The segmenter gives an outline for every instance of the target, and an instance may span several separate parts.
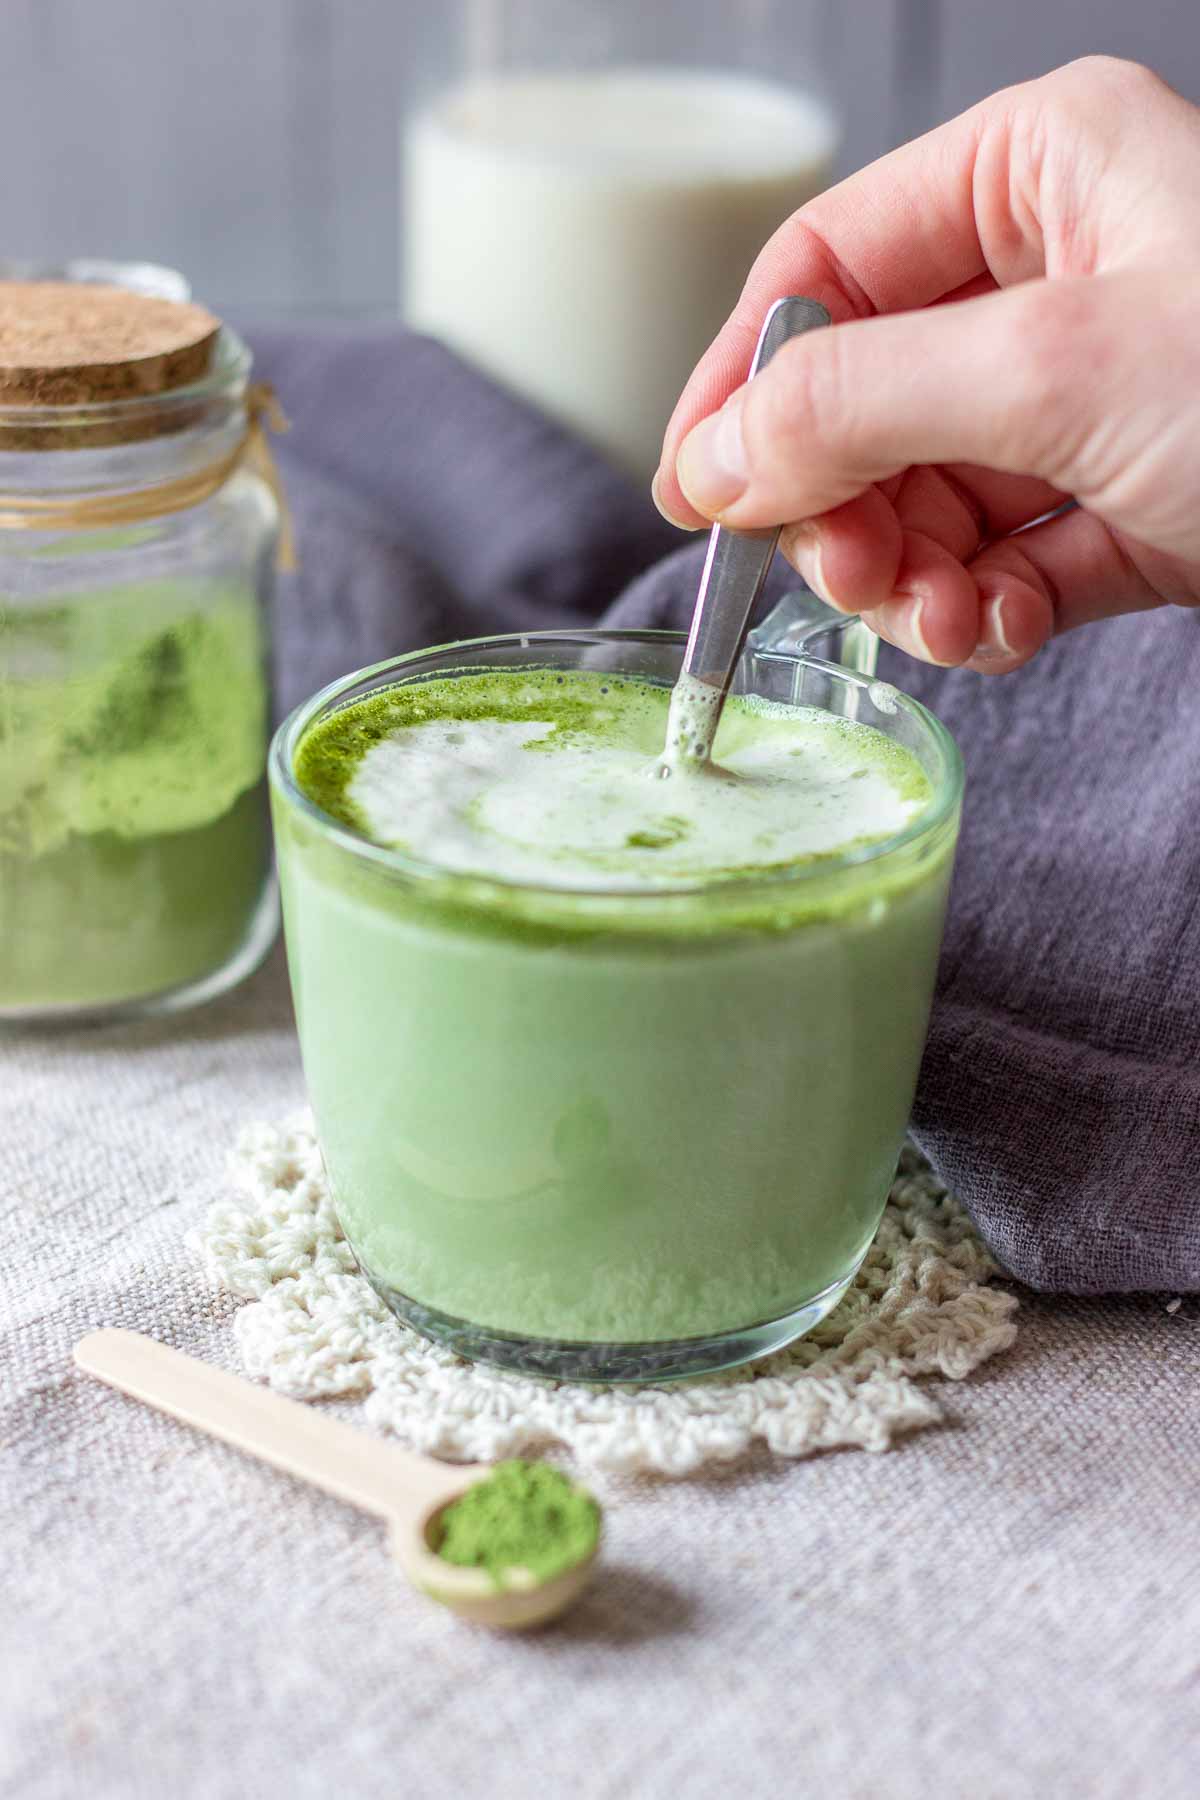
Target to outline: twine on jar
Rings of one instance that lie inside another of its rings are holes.
[[[0,529],[37,530],[84,529],[140,522],[189,509],[211,498],[243,464],[258,474],[271,491],[280,513],[276,566],[283,571],[297,568],[294,532],[287,498],[266,434],[286,432],[290,425],[269,382],[251,383],[246,392],[247,429],[232,450],[202,468],[149,488],[84,497],[36,498],[0,493]]]

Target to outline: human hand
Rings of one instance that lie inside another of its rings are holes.
[[[678,525],[770,526],[786,520],[780,549],[816,591],[843,612],[862,612],[883,638],[928,661],[998,673],[1021,666],[1054,634],[1115,613],[1200,601],[1200,113],[1139,65],[1091,57],[999,94],[855,175],[794,213],[759,254],[734,313],[693,374],[670,421],[654,490],[659,507]],[[809,294],[827,306],[835,326],[786,344],[752,385],[743,381],[765,311],[783,293]],[[1079,506],[1022,531],[1071,497]]]

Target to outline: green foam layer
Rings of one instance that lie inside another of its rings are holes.
[[[824,713],[736,696],[728,702],[717,739],[714,769],[681,772],[657,781],[671,690],[636,680],[542,670],[476,673],[389,688],[336,711],[304,734],[294,770],[305,793],[337,821],[381,846],[466,875],[574,890],[624,887],[637,890],[767,878],[839,859],[892,837],[929,805],[932,786],[914,755],[875,729]]]

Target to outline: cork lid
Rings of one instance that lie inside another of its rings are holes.
[[[0,408],[98,406],[168,393],[204,377],[212,364],[221,322],[199,305],[163,299],[104,284],[49,281],[0,281]]]

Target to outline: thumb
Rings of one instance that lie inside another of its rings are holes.
[[[1078,492],[1085,483],[1079,460],[1096,424],[1112,416],[1128,336],[1119,323],[1128,311],[1100,276],[1076,280],[1041,280],[959,303],[841,324],[786,344],[758,377],[735,391],[717,412],[694,427],[679,447],[675,475],[696,511],[737,528],[755,528],[810,518],[840,505],[914,464],[967,462],[996,470],[1039,476],[1062,490]]]

